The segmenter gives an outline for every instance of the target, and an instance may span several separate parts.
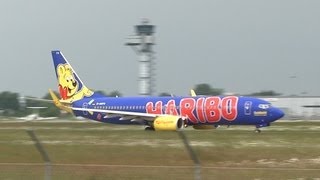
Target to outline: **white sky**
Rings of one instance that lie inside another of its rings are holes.
[[[40,97],[46,93],[48,88],[57,89],[57,83],[55,77],[50,51],[54,49],[60,49],[89,88],[107,91],[118,90],[127,96],[138,95],[138,58],[132,50],[124,45],[126,38],[134,33],[134,25],[139,24],[142,18],[148,18],[156,27],[156,73],[156,94],[163,92],[169,92],[178,95],[187,95],[190,88],[199,83],[207,83],[216,88],[223,88],[227,92],[232,92],[244,94],[264,90],[272,90],[288,95],[306,92],[310,95],[320,95],[320,85],[319,81],[320,73],[320,1],[316,0],[199,0],[157,0],[57,0],[53,1],[43,0],[2,0],[0,4],[0,56],[1,68],[0,72],[1,80],[0,92],[7,90],[17,92],[24,95],[30,95]]]

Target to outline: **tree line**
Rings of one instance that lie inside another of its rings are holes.
[[[17,93],[13,92],[5,91],[0,93],[0,116],[15,116],[19,117],[34,113],[34,110],[27,107],[47,107],[39,111],[39,116],[43,117],[56,116],[56,117],[61,115],[61,111],[57,108],[55,106],[51,101],[50,103],[51,97],[49,92],[39,99],[31,97],[25,97],[21,96]],[[224,94],[224,90],[221,88],[212,88],[209,84],[203,83],[195,85],[194,89],[197,95],[209,95],[213,96],[220,95]],[[266,90],[268,91],[263,91],[247,94],[247,96],[277,96],[281,95],[281,94],[271,90]],[[97,92],[107,96],[114,97],[120,97],[123,95],[118,91],[113,91],[109,93],[99,90],[95,92]],[[172,94],[165,92],[163,92],[158,95],[161,96],[172,96]],[[58,93],[55,92],[58,96],[59,97]],[[49,101],[43,101],[47,99]]]

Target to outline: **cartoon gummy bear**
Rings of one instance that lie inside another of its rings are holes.
[[[57,67],[57,75],[59,84],[58,89],[59,87],[59,92],[62,99],[62,100],[66,100],[71,102],[82,99],[84,97],[90,97],[94,93],[81,83],[73,72],[72,67],[68,64],[59,64]]]
[[[59,85],[59,91],[62,99],[65,100],[70,99],[78,90],[78,83],[75,78],[74,76],[71,68],[70,65],[66,64],[64,65],[59,65],[57,68],[58,79]]]

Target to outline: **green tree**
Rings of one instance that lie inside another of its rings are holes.
[[[20,107],[18,98],[20,94],[7,91],[5,91],[0,93],[0,109],[4,110],[4,115],[15,115],[17,111],[18,111]]]
[[[160,97],[164,97],[164,96],[168,97],[169,96],[173,96],[171,94],[166,92],[163,92],[159,94]]]
[[[250,96],[278,96],[282,94],[280,93],[278,93],[272,90],[263,90],[265,91],[255,92],[247,95]]]
[[[212,95],[214,96],[223,94],[224,90],[219,88],[212,88],[209,84],[203,83],[201,84],[197,84],[194,89],[197,95]]]
[[[108,95],[108,96],[113,97],[120,97],[123,95],[117,90],[113,90],[115,91],[111,91]]]

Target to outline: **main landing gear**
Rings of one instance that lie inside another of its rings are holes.
[[[145,129],[145,131],[155,131],[155,129],[154,128],[150,126],[146,126]]]

